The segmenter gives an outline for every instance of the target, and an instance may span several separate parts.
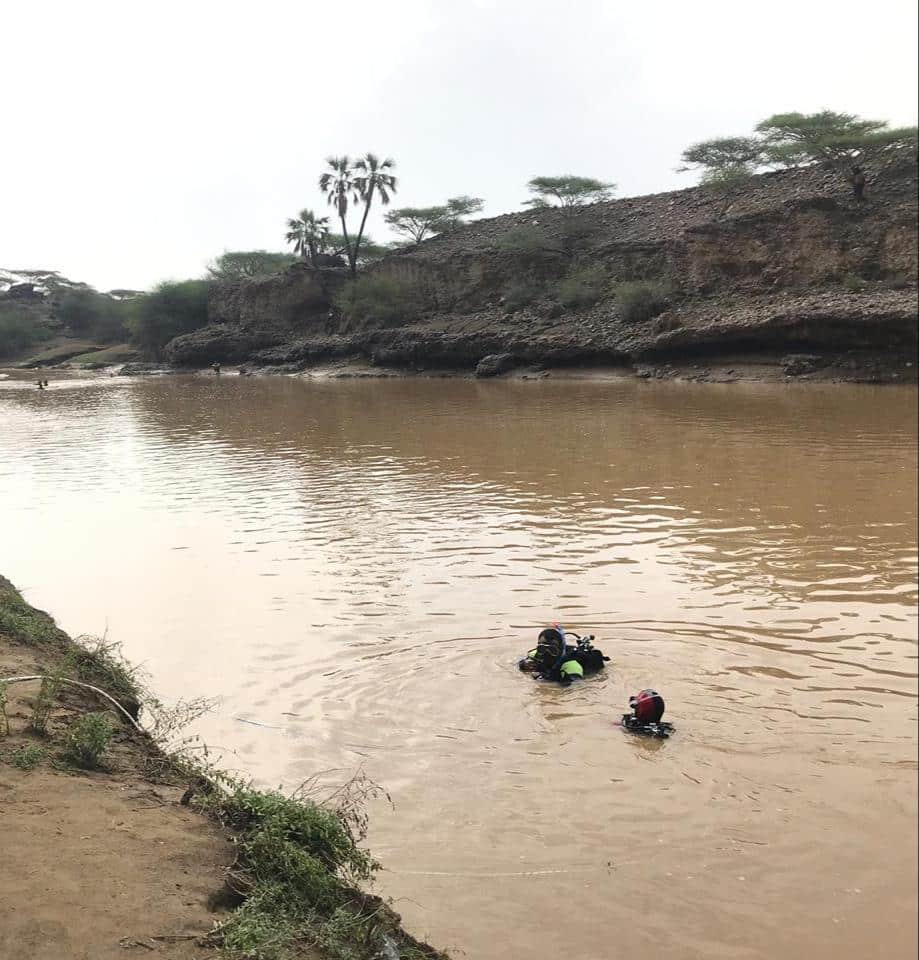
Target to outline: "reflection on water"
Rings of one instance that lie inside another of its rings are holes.
[[[43,394],[20,382],[0,382],[0,567],[73,633],[110,631],[165,696],[219,695],[222,703],[201,731],[264,781],[292,785],[319,771],[364,768],[392,792],[397,807],[374,810],[373,846],[387,867],[380,884],[416,930],[473,958],[629,957],[853,957],[870,948],[905,957],[915,953],[916,854],[916,392],[910,389],[618,383],[332,382],[189,377],[154,380],[58,380]],[[566,691],[535,684],[513,666],[541,624],[555,619],[594,632],[614,663],[606,676]],[[635,742],[611,725],[630,693],[647,684],[662,690],[679,734],[667,743]]]

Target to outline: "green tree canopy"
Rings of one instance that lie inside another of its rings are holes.
[[[328,217],[317,218],[310,209],[302,209],[297,218],[291,218],[287,220],[287,232],[285,236],[286,242],[293,245],[295,253],[315,264],[316,255],[323,251],[325,240],[328,235]]]
[[[155,359],[159,357],[163,347],[168,341],[181,334],[189,333],[207,323],[207,300],[212,281],[195,279],[177,282],[165,281],[159,284],[151,291],[141,297],[125,302],[128,314],[127,323],[132,339],[145,354]]]
[[[773,115],[758,123],[752,136],[718,138],[695,144],[683,151],[681,171],[697,168],[703,171],[702,183],[725,184],[735,182],[766,166],[782,168],[802,166],[817,162],[828,162],[839,166],[876,160],[893,151],[905,148],[917,150],[917,127],[891,128],[886,121],[869,120],[850,114],[825,110],[810,114],[794,112]]]
[[[442,224],[442,230],[455,229],[463,225],[467,218],[482,211],[484,204],[484,199],[467,195],[449,198],[446,202],[446,215]]]
[[[699,142],[684,150],[681,157],[684,165],[677,169],[681,172],[698,167],[707,172],[732,170],[736,172],[745,171],[751,174],[763,161],[764,145],[761,139],[754,137],[728,137]]]
[[[61,298],[55,309],[55,317],[75,335],[86,337],[102,342],[115,342],[124,341],[128,335],[125,325],[126,308],[125,302],[88,288],[78,288],[66,292]]]
[[[397,188],[397,179],[392,172],[395,168],[395,161],[390,158],[381,159],[369,151],[355,163],[354,168],[357,175],[353,181],[365,208],[354,244],[352,266],[352,274],[360,256],[360,250],[367,219],[375,194],[379,196],[382,205],[388,205]]]
[[[448,218],[450,212],[448,207],[444,205],[421,208],[406,207],[393,209],[387,212],[384,219],[394,232],[409,239],[416,245],[420,244],[425,238],[431,234],[440,232]]]
[[[207,268],[208,275],[214,279],[223,280],[237,280],[270,275],[281,271],[296,261],[297,257],[289,253],[260,250],[251,251],[227,251],[216,258]],[[288,220],[288,225],[293,222]]]
[[[535,196],[524,204],[535,208],[558,205],[564,208],[576,207],[610,199],[613,195],[615,184],[601,181],[593,178],[570,175],[552,177],[535,177],[527,183],[528,190]]]
[[[776,114],[758,123],[755,129],[761,135],[766,155],[771,162],[787,166],[794,166],[822,160],[848,159],[853,145],[887,127],[887,122],[862,119],[853,114],[846,114],[825,110],[814,114],[790,113]],[[840,141],[846,141],[849,146],[841,148]]]
[[[356,275],[358,263],[367,259],[361,249],[365,239],[365,226],[374,197],[378,195],[383,205],[387,205],[397,186],[397,179],[392,172],[396,162],[389,158],[382,160],[374,154],[369,152],[353,163],[347,155],[327,158],[328,170],[319,177],[319,187],[325,194],[330,204],[334,206],[341,222],[343,245],[341,251],[346,255],[352,275]],[[348,232],[347,215],[350,203],[363,204],[363,214],[357,234],[353,236]]]

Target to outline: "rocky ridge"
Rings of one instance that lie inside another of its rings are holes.
[[[348,279],[338,270],[313,270],[301,263],[274,277],[215,285],[209,305],[210,324],[167,345],[166,358],[176,366],[198,366],[213,362],[245,362],[255,368],[295,371],[334,359],[360,357],[376,365],[421,370],[447,369],[497,375],[521,365],[548,367],[618,366],[646,370],[648,364],[706,362],[719,357],[776,364],[788,375],[809,375],[822,368],[846,379],[912,379],[916,369],[917,171],[915,158],[896,157],[870,173],[868,199],[860,205],[839,173],[818,167],[763,174],[725,192],[702,187],[590,205],[571,216],[556,208],[512,214],[477,222],[383,259],[372,270],[423,291],[425,309],[419,319],[355,326],[331,307],[334,293]],[[664,312],[648,320],[627,323],[617,307],[616,285],[636,280],[666,284],[671,292]],[[585,265],[601,267],[609,285],[599,302],[590,307],[564,308],[556,293],[560,281]],[[503,241],[511,231],[538,232],[550,252],[522,258]],[[525,306],[511,306],[507,290],[523,280],[537,292]],[[808,364],[782,363],[785,356],[801,354],[820,358]]]

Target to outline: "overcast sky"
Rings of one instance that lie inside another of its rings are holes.
[[[554,0],[355,0],[339,4],[306,0],[139,2],[132,0],[31,1],[5,5],[0,26],[0,267],[50,268],[100,287],[147,287],[161,279],[199,275],[209,259],[226,249],[283,248],[284,221],[305,206],[328,212],[315,183],[328,154],[376,152],[398,161],[398,205],[431,205],[462,192],[486,198],[486,216],[519,208],[534,175],[581,174],[616,181],[620,197],[691,185],[692,176],[673,172],[685,145],[711,136],[747,133],[757,120],[778,111],[836,109],[906,124],[917,122],[917,14],[915,1],[780,0],[754,5],[728,0]],[[379,218],[371,218],[375,239],[387,239]]]

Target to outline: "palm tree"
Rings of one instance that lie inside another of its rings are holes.
[[[310,262],[315,266],[317,252],[320,252],[328,232],[328,217],[317,218],[313,212],[307,209],[302,209],[299,214],[299,218],[288,219],[287,224],[288,231],[285,237],[287,242],[293,244],[295,252],[305,259],[309,256]]]
[[[392,194],[396,192],[397,179],[391,172],[395,167],[395,161],[389,158],[382,161],[374,154],[368,152],[353,165],[358,174],[353,181],[354,187],[364,204],[364,211],[354,248],[354,263],[356,264],[366,222],[375,192],[379,194],[382,205],[388,205]]]
[[[328,157],[327,162],[329,169],[319,177],[319,187],[326,194],[329,204],[335,206],[342,225],[342,233],[352,275],[356,274],[356,257],[351,245],[346,223],[349,196],[358,202],[360,195],[354,178],[350,158],[346,155],[339,157]]]

